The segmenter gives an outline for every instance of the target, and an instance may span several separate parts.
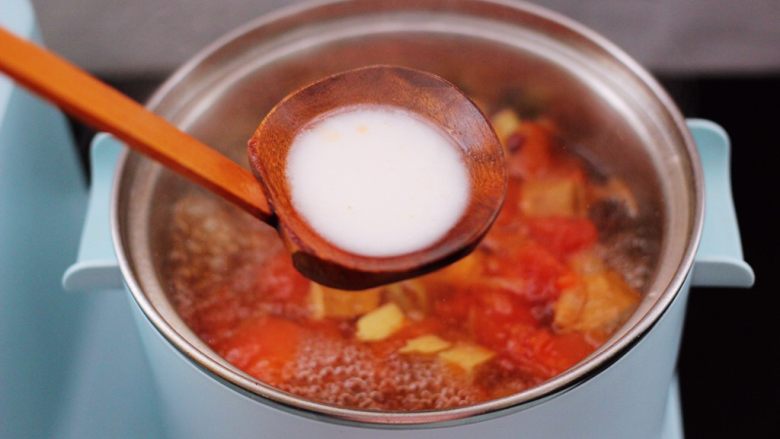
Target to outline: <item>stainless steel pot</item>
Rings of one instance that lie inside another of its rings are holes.
[[[245,143],[264,113],[289,92],[324,75],[363,65],[393,63],[434,72],[456,83],[481,102],[508,102],[530,112],[540,111],[554,119],[575,151],[608,173],[624,177],[638,198],[642,215],[661,239],[639,309],[607,343],[572,369],[536,387],[508,397],[462,408],[424,412],[390,413],[339,408],[310,401],[274,389],[238,370],[214,353],[188,329],[169,303],[160,259],[166,244],[165,227],[173,202],[192,189],[190,184],[143,157],[125,152],[117,168],[111,209],[113,242],[123,278],[140,313],[138,319],[173,429],[188,436],[243,435],[258,431],[341,436],[366,433],[364,429],[396,427],[417,430],[419,435],[467,437],[525,432],[530,437],[626,437],[651,437],[659,422],[676,355],[687,288],[701,234],[704,215],[704,178],[698,153],[688,127],[669,97],[652,77],[617,47],[583,26],[542,8],[519,2],[476,0],[429,0],[377,2],[348,0],[311,3],[259,18],[215,42],[181,68],[154,94],[148,106],[190,133],[246,165]],[[705,272],[732,273],[717,281],[703,274],[698,281],[746,285],[752,283],[752,271],[730,247],[726,258],[703,265]],[[112,264],[91,259],[70,270],[65,283],[73,288],[118,279]],[[718,141],[718,130],[700,122],[700,134]],[[738,235],[735,222],[726,225],[729,236]],[[100,207],[93,207],[95,222],[100,222]],[[386,430],[374,430],[372,436],[392,434]],[[722,209],[731,209],[729,193]],[[725,253],[717,242],[713,254]]]

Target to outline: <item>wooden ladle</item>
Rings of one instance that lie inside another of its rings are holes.
[[[487,119],[474,104],[452,84],[435,75],[397,66],[374,66],[352,70],[326,78],[292,93],[269,112],[249,141],[248,152],[254,175],[215,150],[198,141],[111,87],[59,57],[0,28],[0,69],[23,85],[95,128],[111,133],[129,146],[234,203],[258,218],[276,227],[290,252],[295,267],[306,276],[322,284],[343,289],[362,289],[419,275],[448,264],[469,253],[490,228],[502,205],[507,182],[507,175],[502,147]],[[471,182],[471,195],[464,214],[442,239],[428,247],[412,253],[389,257],[367,257],[344,251],[319,236],[294,209],[285,172],[287,153],[297,133],[314,119],[343,106],[360,104],[391,105],[417,113],[442,128],[462,150]]]

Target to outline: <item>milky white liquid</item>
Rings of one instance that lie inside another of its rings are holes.
[[[470,189],[467,170],[458,149],[446,134],[434,126],[400,109],[386,106],[363,106],[346,109],[328,116],[306,127],[295,137],[287,159],[287,178],[290,185],[293,205],[316,232],[333,244],[351,253],[376,257],[401,255],[425,248],[443,237],[461,217],[468,202]]]

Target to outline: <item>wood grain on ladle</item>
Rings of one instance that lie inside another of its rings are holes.
[[[502,147],[487,119],[473,103],[452,84],[435,75],[396,66],[374,66],[349,71],[329,77],[301,89],[285,98],[265,117],[248,143],[249,157],[255,176],[217,151],[193,138],[114,89],[52,53],[0,29],[0,69],[27,87],[95,128],[111,133],[133,148],[243,208],[256,217],[277,227],[291,254],[294,265],[307,277],[329,286],[345,289],[362,289],[423,274],[454,261],[470,252],[490,228],[502,205],[507,183],[507,175]],[[441,239],[417,251],[390,257],[363,256],[345,251],[317,234],[293,207],[285,166],[290,148],[297,134],[312,121],[338,108],[362,104],[391,106],[414,113],[441,129],[460,148],[468,174],[470,188],[469,201],[461,217]]]

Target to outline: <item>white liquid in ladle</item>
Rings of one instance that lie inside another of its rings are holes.
[[[402,255],[425,248],[439,240],[458,222],[468,203],[470,191],[468,173],[460,151],[449,137],[439,129],[404,110],[388,106],[360,106],[345,109],[317,121],[302,130],[295,138],[288,155],[286,172],[294,207],[318,234],[336,246],[355,254],[377,257]]]

